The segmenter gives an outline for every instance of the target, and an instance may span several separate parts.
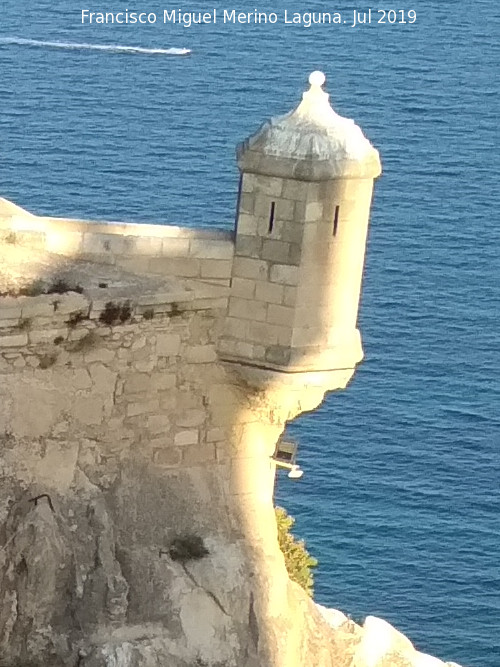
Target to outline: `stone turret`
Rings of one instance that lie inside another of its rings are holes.
[[[363,357],[360,335],[356,327],[373,182],[381,172],[379,155],[354,122],[338,115],[330,106],[329,95],[322,90],[325,79],[323,72],[314,72],[309,76],[310,90],[304,93],[302,101],[294,111],[264,123],[258,131],[239,146],[237,153],[241,177],[237,211],[236,236],[230,295],[224,333],[218,350],[223,359],[268,369],[288,372],[333,370],[353,368]]]

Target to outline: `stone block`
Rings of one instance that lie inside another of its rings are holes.
[[[236,341],[234,351],[235,356],[246,358],[253,359],[254,353],[254,345],[250,343],[241,341]]]
[[[226,429],[219,427],[215,427],[217,428],[212,428],[207,431],[206,438],[207,442],[213,442],[222,441],[226,439]]]
[[[21,302],[19,299],[12,297],[0,297],[0,320],[6,319],[7,320],[18,320],[21,316]]]
[[[258,236],[243,235],[239,233],[236,238],[235,251],[236,255],[250,257],[259,258],[261,254],[262,239]]]
[[[213,345],[199,345],[195,346],[191,346],[186,349],[185,359],[187,363],[210,363],[215,361],[217,357],[215,349]]]
[[[255,280],[266,280],[268,276],[268,263],[262,260],[242,257],[235,256],[233,263],[233,276]]]
[[[100,362],[89,366],[88,370],[93,384],[93,391],[99,394],[107,394],[112,397],[116,385],[117,373],[112,371]]]
[[[133,363],[133,368],[139,372],[151,372],[155,368],[156,364],[155,360],[151,359],[147,359],[143,360],[137,361]]]
[[[175,467],[179,465],[181,461],[181,450],[177,447],[171,447],[159,448],[155,448],[153,452],[153,462],[160,466],[169,467]]]
[[[156,351],[158,356],[175,356],[179,354],[180,350],[181,343],[181,339],[179,334],[166,333],[158,333],[156,339]]]
[[[267,196],[263,193],[259,192],[256,196],[254,213],[255,217],[259,218],[267,222],[266,232],[269,226],[269,221],[273,202],[275,207],[275,220],[276,218],[276,197]]]
[[[69,369],[64,372],[64,386],[74,390],[79,390],[90,389],[92,386],[92,381],[89,373],[86,368],[80,368],[78,369]]]
[[[15,232],[16,239],[16,243],[22,246],[40,250],[45,248],[45,231],[25,230],[19,230]]]
[[[137,255],[154,255],[158,256],[162,254],[163,239],[161,237],[149,236],[124,236],[124,248],[123,252],[128,255],[130,254]]]
[[[251,299],[254,297],[255,293],[256,281],[244,278],[233,277],[231,281],[231,293],[232,295],[244,298]]]
[[[65,340],[68,332],[67,328],[59,328],[55,329],[49,328],[51,329],[30,329],[28,332],[29,345],[48,344],[53,344],[55,339],[62,337]]]
[[[190,246],[189,238],[162,238],[161,254],[166,257],[187,257],[189,253],[189,244]]]
[[[124,391],[129,394],[134,393],[146,393],[149,391],[151,382],[150,381],[150,377],[148,373],[136,373],[128,376],[125,382]]]
[[[221,338],[218,343],[218,351],[222,357],[231,356],[236,356],[236,345],[237,341],[233,339]]]
[[[170,275],[187,278],[194,278],[199,276],[200,272],[200,262],[198,259],[189,257],[161,257],[159,258],[155,257],[148,260],[148,270],[153,273],[157,273],[165,275]]]
[[[119,234],[112,234],[98,233],[93,231],[89,231],[83,234],[82,252],[88,254],[97,254],[101,255],[112,254],[124,254],[125,248],[125,238]]]
[[[80,232],[50,230],[46,232],[46,239],[45,248],[48,252],[65,255],[72,255],[79,254],[82,248],[83,242],[83,234]]]
[[[168,416],[164,414],[158,415],[152,415],[148,416],[147,421],[147,426],[148,430],[152,433],[161,433],[165,432],[169,429],[171,424],[170,420]]]
[[[72,415],[75,420],[87,425],[96,425],[101,423],[103,419],[103,401],[101,396],[91,396],[78,396],[75,401],[72,407]]]
[[[237,224],[237,234],[248,235],[253,235],[257,234],[258,223],[257,219],[252,215],[241,212],[238,217]]]
[[[281,304],[283,300],[285,287],[281,284],[260,281],[255,283],[255,296],[256,300],[270,303]]]
[[[178,446],[185,446],[189,445],[198,444],[199,440],[199,430],[189,429],[191,430],[184,430],[180,431],[175,435],[174,440],[174,444]]]
[[[2,328],[3,330],[18,329],[19,327],[20,320],[19,318],[9,319],[1,319],[0,317],[0,336]]]
[[[111,362],[115,357],[115,351],[104,347],[96,347],[85,352],[84,357],[87,364],[95,362],[101,362],[107,364]],[[99,342],[93,340],[92,344],[98,346]]]
[[[225,310],[227,307],[227,297],[221,297],[217,298],[202,298],[194,300],[192,306],[191,310]]]
[[[176,381],[177,379],[175,373],[158,372],[154,373],[149,373],[150,381],[150,385],[154,390],[161,391],[167,391],[173,389],[176,385]]]
[[[286,366],[290,363],[291,351],[290,347],[279,345],[274,345],[267,348],[265,357],[267,362],[279,366]]]
[[[19,333],[0,336],[0,348],[5,347],[17,347],[26,346],[28,343],[28,336],[26,332],[22,332],[24,333]]]
[[[255,200],[253,193],[242,193],[240,197],[239,207],[239,211],[244,213],[253,214],[254,210]]]
[[[323,204],[320,202],[307,202],[305,209],[305,221],[308,222],[318,221],[322,219],[323,213]]]
[[[289,335],[290,330],[284,327],[267,323],[253,321],[249,325],[247,336],[247,340],[251,342],[258,343],[265,346],[278,344],[284,338],[286,339]]]
[[[273,264],[270,269],[270,278],[271,282],[287,285],[296,286],[298,282],[298,267],[285,264]]]
[[[56,313],[59,315],[69,315],[75,313],[82,313],[83,316],[87,316],[90,306],[88,298],[82,294],[75,292],[71,292],[61,295],[53,295],[52,303],[57,300],[57,306]]]
[[[190,243],[189,255],[196,258],[228,260],[232,260],[234,249],[233,243],[227,241],[223,241],[199,239],[193,239]]]
[[[258,191],[268,196],[277,198],[281,196],[283,185],[283,179],[279,178],[257,175],[257,187]]]
[[[288,262],[293,265],[300,266],[302,255],[302,250],[301,246],[297,243],[291,243],[290,245]]]
[[[291,327],[293,324],[295,315],[295,311],[293,308],[274,304],[269,304],[268,308],[267,317],[267,321],[272,324],[275,324],[286,327]]]
[[[202,425],[206,418],[206,412],[202,409],[195,409],[189,409],[182,412],[175,417],[175,422],[177,426],[186,427],[193,427]]]
[[[303,222],[294,222],[289,224],[284,225],[280,235],[280,239],[287,242],[293,244],[297,244],[300,248],[303,240]]]
[[[182,463],[186,466],[194,466],[214,462],[216,459],[216,449],[214,443],[208,443],[200,445],[191,445],[182,448]]]
[[[318,339],[319,332],[316,327],[297,327],[293,329],[292,339],[292,343],[293,347],[297,347],[308,346],[313,345]]]
[[[201,278],[224,278],[228,279],[231,277],[232,261],[211,259],[200,259],[200,272]]]
[[[304,201],[307,197],[308,188],[308,184],[309,183],[290,179],[285,179],[283,186],[282,195],[284,199],[296,200],[300,200]]]
[[[237,297],[230,297],[229,302],[229,307],[228,312],[229,316],[246,320],[250,320],[265,321],[267,313],[267,304],[256,300],[244,299]]]
[[[41,317],[45,317],[49,318],[53,317],[57,307],[53,304],[60,301],[60,296],[55,294],[49,295],[42,295],[34,297],[23,297],[21,301],[22,311],[22,318]]]
[[[284,240],[283,237],[284,231],[289,225],[295,224],[280,219],[275,217],[272,232],[269,232],[269,212],[266,218],[262,217],[258,217],[258,224],[257,233],[261,236],[267,238],[271,238],[271,237],[275,239]]]
[[[136,402],[127,404],[126,413],[127,417],[133,417],[154,412],[156,412],[159,408],[159,401],[155,399],[144,402]]]
[[[283,305],[288,306],[295,306],[297,299],[297,288],[292,286],[284,286],[284,290]]]
[[[242,175],[241,189],[241,193],[251,193],[255,191],[257,187],[257,175],[252,173],[246,173]]]
[[[275,217],[279,220],[290,221],[294,220],[295,203],[291,200],[284,199],[280,199],[276,201],[275,213]]]
[[[262,245],[262,251],[261,255],[263,259],[268,260],[272,262],[285,263],[289,262],[289,255],[290,245],[286,242],[274,239],[264,239]]]
[[[303,226],[305,222],[306,207],[306,203],[298,200],[295,204],[294,214],[294,218],[295,226]]]
[[[120,256],[116,256],[116,265],[129,272],[141,274],[142,273],[147,273],[150,269],[149,264],[150,260],[150,256],[146,255],[137,255],[128,257]]]

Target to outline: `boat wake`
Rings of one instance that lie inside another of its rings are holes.
[[[104,51],[114,53],[124,53],[154,55],[183,56],[191,54],[191,50],[184,48],[170,48],[166,49],[116,45],[104,45],[84,43],[60,42],[45,41],[12,37],[0,38],[0,45],[11,45],[52,48],[72,50],[87,50]]]

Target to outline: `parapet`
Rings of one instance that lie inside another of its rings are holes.
[[[58,255],[119,266],[125,270],[140,273],[146,273],[205,281],[214,284],[229,285],[234,245],[232,231],[219,228],[200,228],[158,224],[141,224],[118,222],[107,222],[36,216],[7,200],[0,198],[0,235],[13,242],[18,241],[24,246]]]

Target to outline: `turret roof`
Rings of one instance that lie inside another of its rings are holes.
[[[263,124],[259,130],[238,147],[238,164],[243,171],[308,180],[325,180],[342,177],[374,178],[379,175],[381,170],[378,152],[371,144],[353,120],[341,116],[334,111],[329,102],[329,96],[322,88],[326,77],[322,72],[316,71],[309,76],[310,89],[303,93],[302,101],[296,109],[284,115],[273,118]]]

